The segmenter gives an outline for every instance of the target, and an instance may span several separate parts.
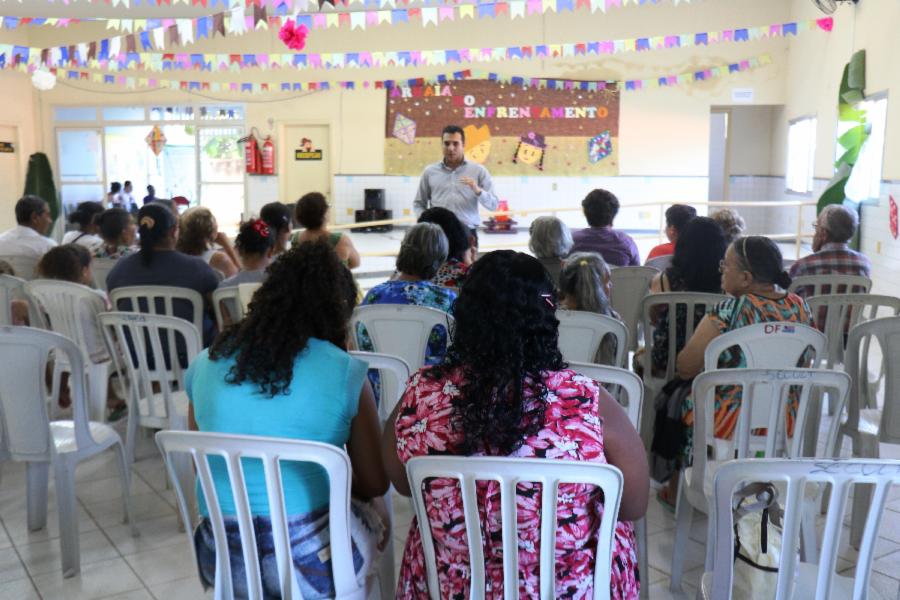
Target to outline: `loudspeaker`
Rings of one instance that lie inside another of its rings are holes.
[[[380,210],[384,210],[385,206],[385,189],[364,189],[364,207],[366,211]]]
[[[392,211],[380,210],[355,210],[355,223],[361,223],[370,221],[391,220],[393,216]],[[387,232],[393,230],[393,225],[388,225],[390,224],[359,228],[355,229],[356,232],[364,233],[373,232]]]

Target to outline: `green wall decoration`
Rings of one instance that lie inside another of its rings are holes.
[[[54,223],[60,214],[60,204],[53,176],[52,168],[46,154],[38,152],[30,155],[26,176],[24,193],[38,196],[44,199],[48,204]]]

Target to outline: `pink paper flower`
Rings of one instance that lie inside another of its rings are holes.
[[[816,24],[817,24],[819,28],[827,32],[831,32],[833,29],[833,23],[834,25],[833,17],[827,17],[816,20]]]
[[[307,36],[308,32],[308,28],[304,25],[297,27],[294,20],[288,19],[279,31],[279,37],[288,48],[295,50],[302,50],[305,46]]]

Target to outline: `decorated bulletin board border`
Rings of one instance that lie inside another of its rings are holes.
[[[834,19],[827,18],[716,31],[650,37],[540,45],[432,50],[385,51],[336,53],[265,53],[243,54],[181,53],[136,52],[134,35],[126,36],[126,48],[122,47],[122,36],[96,42],[42,49],[0,44],[0,67],[22,64],[62,68],[81,67],[113,71],[128,70],[142,70],[157,72],[177,70],[232,71],[248,68],[273,69],[279,68],[318,69],[442,66],[454,64],[547,58],[585,57],[741,42],[770,38],[793,36],[813,30],[832,31]]]

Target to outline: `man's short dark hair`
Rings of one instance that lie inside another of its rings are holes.
[[[582,202],[583,212],[590,227],[604,227],[612,225],[613,221],[619,210],[620,204],[616,196],[607,190],[601,189],[595,189],[586,196]]]
[[[672,227],[680,234],[686,225],[697,216],[697,212],[695,208],[689,205],[675,204],[668,208],[665,212],[666,223],[667,227]]]
[[[441,138],[446,134],[460,134],[462,138],[462,142],[465,143],[465,135],[464,130],[460,127],[456,125],[446,125],[442,131]]]
[[[25,195],[16,202],[15,209],[16,220],[19,225],[30,225],[33,214],[40,214],[48,209],[47,204],[41,197],[34,195]]]

